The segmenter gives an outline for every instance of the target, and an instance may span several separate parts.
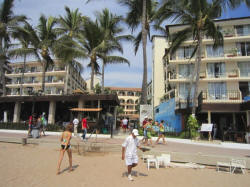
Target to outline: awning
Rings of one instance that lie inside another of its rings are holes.
[[[80,89],[75,89],[77,90],[73,90],[73,94],[83,94],[87,92],[84,92],[84,91]]]
[[[71,108],[70,111],[84,112],[97,112],[102,111],[102,108]]]

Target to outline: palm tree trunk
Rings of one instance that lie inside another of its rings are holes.
[[[195,80],[194,91],[193,102],[192,111],[192,115],[195,115],[196,107],[197,99],[196,99],[198,94],[197,91],[198,93],[199,80],[201,59],[201,51],[202,45],[201,47],[202,42],[201,31],[199,31],[198,40],[197,57],[197,70],[195,79],[197,80]]]
[[[24,55],[24,60],[22,73],[21,80],[20,94],[20,97],[23,93],[23,86],[24,80],[23,82],[24,78],[24,74],[26,66],[26,55]]]
[[[0,76],[0,80],[2,84],[2,88],[3,94],[1,95],[6,96],[6,86],[4,70],[4,64],[5,62],[4,57],[5,55],[3,53],[4,49],[3,51],[3,45],[2,41],[3,43],[3,38],[1,38],[0,41],[0,49],[2,53],[1,55],[0,53],[0,57],[2,57],[2,59],[0,61],[0,71],[1,75]]]
[[[0,60],[0,67],[1,77],[0,78],[2,85],[3,94],[1,95],[6,96],[6,90],[5,83],[6,85],[5,81],[4,68],[4,66],[3,68],[5,61],[4,60]]]
[[[143,50],[143,74],[142,87],[141,104],[147,104],[147,55],[146,51],[147,39],[146,20],[146,0],[143,0],[143,4],[142,21],[142,34]]]
[[[42,75],[42,91],[44,94],[45,88],[45,75],[46,67],[46,63],[43,59],[42,67],[43,66],[42,72],[43,70]]]
[[[194,82],[194,80],[196,73],[195,73],[197,69],[197,64],[196,62],[195,64],[192,74],[190,81],[190,86],[188,88],[187,104],[187,112],[189,115],[190,111],[190,106],[191,100],[190,102],[192,89]],[[196,57],[197,61],[195,62],[199,61],[198,60]]]
[[[92,92],[94,89],[94,63],[92,60],[91,65],[91,77],[90,88]]]
[[[105,60],[103,60],[102,69],[102,82],[101,93],[104,93],[104,72],[105,64]]]

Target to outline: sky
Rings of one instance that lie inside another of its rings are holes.
[[[22,14],[26,15],[29,19],[29,21],[32,25],[36,26],[39,18],[42,13],[46,16],[64,16],[65,12],[64,7],[67,6],[72,10],[78,9],[83,15],[91,17],[93,19],[95,19],[95,14],[97,11],[101,11],[105,8],[108,8],[113,14],[125,16],[127,9],[118,4],[116,0],[93,0],[86,5],[86,0],[15,0],[14,7],[14,14],[18,15]],[[123,64],[107,65],[105,69],[105,86],[128,87],[141,87],[142,84],[143,68],[142,47],[139,48],[136,57],[134,54],[134,49],[131,43],[127,42],[123,44],[124,52],[123,54],[119,54],[126,58],[130,61],[130,66]],[[233,11],[229,11],[223,14],[222,18],[245,17],[250,15],[250,10],[245,7],[245,5],[243,5],[237,9]],[[148,41],[147,48],[148,75],[148,81],[152,80],[151,79],[152,61],[152,45],[150,41]],[[85,80],[90,77],[90,70],[86,67],[87,61],[81,61],[85,69],[82,74]],[[125,29],[129,32],[129,28],[124,24]]]

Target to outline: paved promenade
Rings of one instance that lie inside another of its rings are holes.
[[[159,144],[155,145],[148,153],[158,155],[162,153],[167,153],[171,154],[171,161],[182,162],[191,162],[204,164],[209,165],[216,165],[216,162],[219,161],[228,162],[232,158],[244,158],[247,162],[247,166],[250,170],[250,144],[245,144],[228,142],[212,141],[193,141],[186,139],[167,138],[167,145]],[[85,142],[81,141],[80,138],[73,137],[72,144],[76,144],[81,147],[86,147],[87,145],[98,144],[104,146],[106,151],[115,151],[117,152],[121,150],[121,145],[124,140],[127,136],[126,134],[118,135],[114,135],[114,137],[110,139],[110,135],[97,135],[97,139],[94,134]],[[21,142],[21,139],[27,137],[27,131],[5,130],[0,130],[0,141],[5,142]],[[52,146],[57,146],[59,143],[59,138],[61,133],[53,132],[47,132],[47,136],[36,139],[28,139],[28,143],[49,144]],[[91,136],[87,133],[87,137]],[[155,141],[156,137],[152,140]],[[139,137],[140,140],[142,137]]]

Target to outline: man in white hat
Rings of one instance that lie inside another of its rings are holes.
[[[122,160],[126,159],[125,160],[128,170],[128,179],[131,181],[133,181],[133,179],[131,175],[132,168],[137,166],[138,162],[137,149],[138,147],[140,150],[139,141],[137,137],[139,134],[137,129],[133,129],[131,135],[127,137],[123,144],[122,145]]]

